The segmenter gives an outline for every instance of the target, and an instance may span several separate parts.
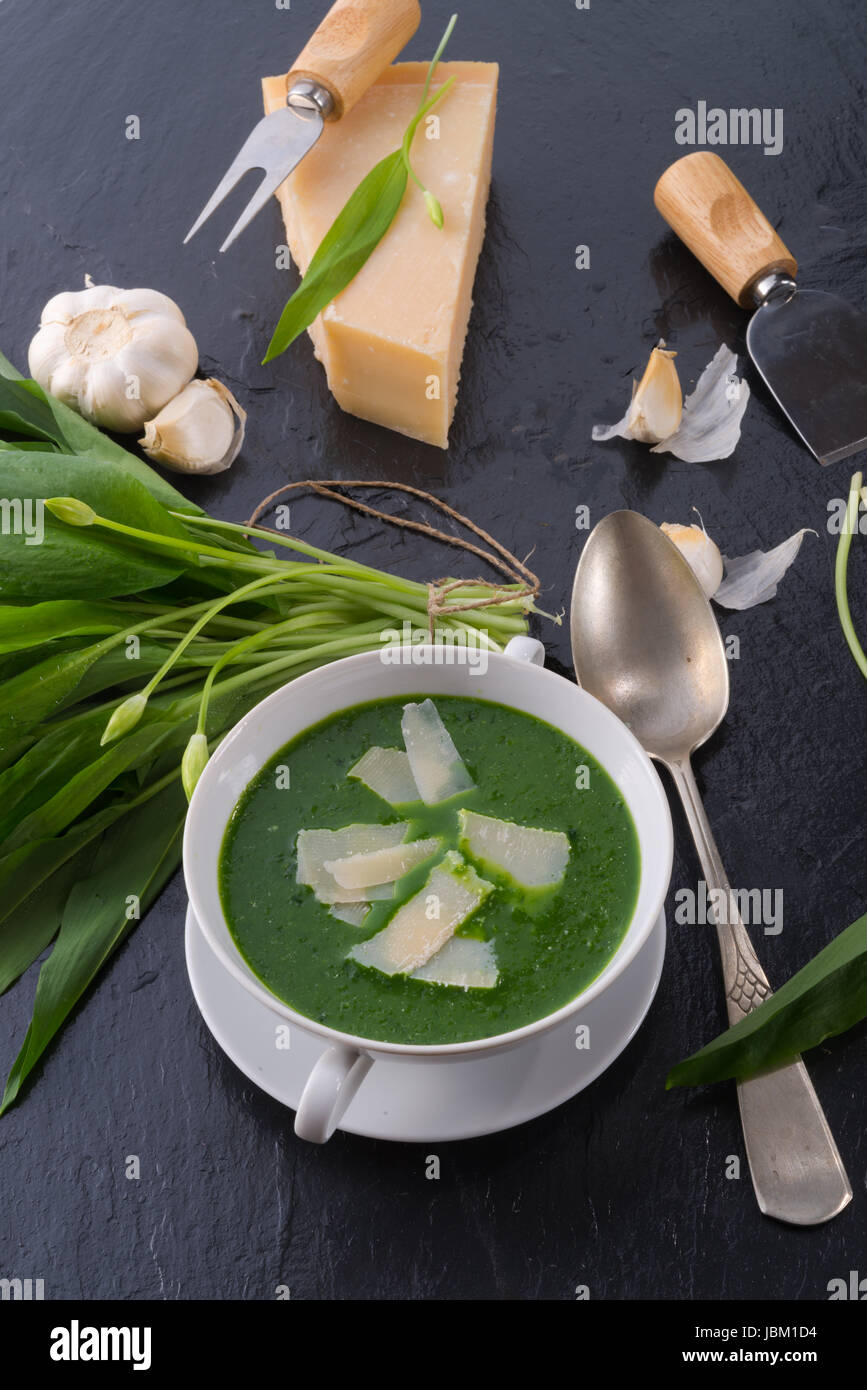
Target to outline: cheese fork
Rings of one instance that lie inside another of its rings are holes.
[[[385,70],[417,30],[420,20],[419,0],[336,0],[288,73],[286,106],[263,117],[255,126],[184,239],[185,245],[247,172],[258,167],[265,175],[219,250],[224,253],[318,140],[326,121],[339,121]]]

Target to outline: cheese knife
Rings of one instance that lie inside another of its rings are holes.
[[[653,197],[659,213],[739,306],[754,310],[745,335],[750,356],[776,401],[820,464],[832,464],[867,447],[867,316],[838,297],[822,291],[800,288],[796,282],[797,262],[755,202],[724,161],[711,151],[698,151],[678,159],[660,176]]]
[[[187,243],[245,174],[256,167],[265,171],[261,182],[219,250],[224,253],[321,136],[325,121],[339,121],[385,70],[417,30],[421,16],[418,0],[336,0],[288,73],[286,106],[263,117],[252,131],[183,241]]]

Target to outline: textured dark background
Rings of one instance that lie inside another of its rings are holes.
[[[305,341],[267,370],[257,364],[293,276],[273,268],[282,230],[274,203],[225,257],[215,253],[233,208],[182,250],[180,239],[259,111],[258,77],[285,69],[327,7],[324,0],[183,0],[4,0],[1,10],[0,347],[22,366],[45,299],[84,280],[158,287],[178,299],[200,344],[203,371],[226,380],[251,413],[246,449],[230,474],[189,486],[215,514],[238,519],[279,482],[311,475],[406,479],[439,492],[536,564],[554,610],[565,604],[581,541],[574,508],[587,503],[593,520],[624,504],[661,520],[688,521],[693,503],[729,554],[772,545],[805,524],[816,528],[775,601],[720,622],[740,639],[729,720],[697,762],[708,811],[734,883],[785,889],[785,931],[758,943],[772,981],[784,979],[866,907],[864,687],[835,621],[827,500],[846,493],[849,464],[820,472],[747,368],[754,391],[736,456],[716,466],[693,467],[622,442],[592,446],[591,424],[616,418],[653,342],[663,334],[692,380],[722,340],[743,351],[744,317],[665,229],[651,203],[653,180],[683,150],[674,143],[675,109],[696,103],[784,108],[785,149],[776,159],[752,147],[727,153],[801,261],[803,282],[842,292],[867,308],[863,131],[865,24],[862,0],[729,0],[725,7],[682,0],[593,0],[588,12],[565,0],[464,0],[449,56],[500,60],[501,92],[489,217],[451,449],[441,453],[340,414]],[[322,1150],[294,1139],[290,1114],[246,1081],[213,1043],[190,996],[183,960],[184,885],[176,880],[118,956],[50,1052],[25,1098],[0,1124],[0,1275],[44,1277],[48,1298],[271,1298],[281,1282],[298,1298],[568,1298],[584,1282],[594,1298],[825,1298],[828,1279],[867,1268],[864,1117],[865,1030],[817,1050],[809,1064],[855,1186],[855,1203],[826,1229],[792,1231],[759,1216],[748,1180],[725,1180],[726,1155],[742,1153],[733,1089],[665,1095],[666,1066],[717,1032],[724,1013],[711,931],[673,926],[660,994],[636,1041],[602,1079],[565,1107],[514,1132],[441,1148],[442,1179],[425,1180],[425,1150],[338,1135]],[[295,528],[309,538],[429,578],[455,562],[439,551],[313,500],[295,506]],[[36,978],[33,971],[0,1004],[0,1066],[9,1067],[25,1029]],[[448,0],[430,0],[407,56],[429,58],[450,10]],[[856,542],[850,571],[855,617],[867,629],[867,552]],[[695,883],[699,870],[677,809],[674,887]],[[569,670],[567,630],[545,627],[552,663]],[[124,1179],[124,1156],[141,1155],[142,1180]],[[590,244],[592,269],[573,269],[576,244]],[[141,117],[141,140],[125,139],[127,115]]]

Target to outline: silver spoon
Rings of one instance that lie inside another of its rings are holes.
[[[725,716],[729,701],[728,665],[719,629],[703,590],[681,553],[657,526],[640,514],[623,510],[608,515],[593,530],[582,553],[573,588],[571,615],[572,651],[578,683],[622,718],[652,758],[668,769],[682,800],[709,891],[721,889],[728,906],[727,921],[717,920],[729,1022],[736,1023],[772,992],[743,925],[703,808],[689,758],[714,733]],[[746,1151],[759,1207],[765,1214],[795,1225],[818,1225],[839,1213],[852,1199],[852,1190],[822,1108],[801,1060],[738,1084],[737,1090]]]

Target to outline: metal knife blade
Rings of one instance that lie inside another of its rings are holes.
[[[796,289],[790,296],[767,300],[754,314],[747,328],[747,348],[765,383],[807,446],[822,465],[832,464],[867,447],[867,316],[836,296],[820,291]]]

